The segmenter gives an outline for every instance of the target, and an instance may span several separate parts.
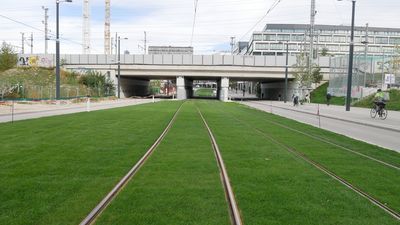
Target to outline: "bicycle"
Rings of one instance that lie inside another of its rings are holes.
[[[385,120],[387,117],[388,113],[385,107],[385,103],[374,102],[374,104],[372,108],[371,109],[370,114],[371,118],[375,118],[377,114],[381,120]]]

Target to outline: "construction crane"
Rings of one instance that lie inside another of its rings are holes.
[[[82,48],[83,46],[82,52],[83,50],[83,54],[90,54],[90,11],[89,0],[83,0],[83,44]]]
[[[105,0],[105,20],[104,37],[104,53],[107,54],[111,54],[111,43],[110,26],[110,0]]]

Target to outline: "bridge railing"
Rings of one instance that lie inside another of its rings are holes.
[[[265,67],[282,67],[286,65],[286,56],[258,56],[236,55],[129,55],[125,54],[121,56],[121,64],[142,65],[187,65],[191,66],[195,65],[206,66],[242,66]],[[92,54],[85,55],[81,54],[66,54],[60,56],[62,65],[112,65],[117,63],[117,55]],[[18,66],[30,66],[53,67],[55,66],[55,55],[51,54],[26,54],[18,56]],[[329,67],[329,57],[319,57],[318,62],[321,67]],[[289,66],[290,66],[296,63],[296,56],[289,56]]]

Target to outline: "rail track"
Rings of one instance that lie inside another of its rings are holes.
[[[144,164],[146,161],[158,146],[164,138],[172,126],[175,121],[178,114],[184,103],[184,101],[174,114],[170,121],[164,130],[161,134],[156,140],[153,144],[142,157],[130,170],[114,187],[86,217],[82,221],[79,225],[86,225],[93,224],[96,220],[110,203],[133,177]]]
[[[400,213],[389,207],[385,204],[381,202],[367,193],[353,185],[349,182],[336,174],[317,162],[311,159],[304,154],[294,148],[287,145],[277,140],[270,135],[260,129],[256,128],[234,116],[231,113],[231,117],[243,124],[251,128],[261,135],[268,139],[274,143],[280,146],[289,152],[294,155],[313,166],[317,169],[326,174],[351,190],[368,200],[372,203],[377,206],[396,219],[400,222]]]
[[[231,221],[233,225],[243,225],[240,213],[234,194],[233,190],[230,183],[226,168],[224,163],[218,146],[215,138],[206,120],[198,107],[197,106],[197,110],[208,132],[211,142],[216,158],[220,171],[221,179],[224,189],[228,204],[229,204],[229,209],[230,213]]]
[[[359,152],[351,149],[347,147],[334,143],[324,138],[306,133],[288,126],[264,119],[263,120],[271,124],[282,127],[283,128],[288,129],[295,132],[309,137],[314,139],[334,146],[342,149],[343,150],[347,151],[360,156],[376,162],[388,167],[390,167],[397,170],[400,170],[400,167],[373,157]],[[255,103],[258,104],[265,105],[269,106],[270,105],[259,103]],[[260,111],[265,112],[265,111],[260,110]],[[314,114],[313,114],[311,115],[316,115]]]

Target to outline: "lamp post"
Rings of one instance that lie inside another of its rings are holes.
[[[120,46],[121,38],[122,37],[118,36],[118,57],[117,61],[118,65],[118,69],[117,84],[117,94],[119,100],[120,97],[120,88],[121,90],[120,83]],[[129,38],[124,38],[122,39],[126,40]]]
[[[356,0],[351,0],[352,2],[352,16],[351,31],[351,35],[349,52],[349,56],[348,75],[347,87],[346,102],[346,111],[350,111],[351,96],[352,82],[352,77],[353,63],[354,43],[354,32],[355,12],[355,8]],[[337,0],[340,1],[344,1],[342,0]]]
[[[56,99],[59,100],[60,98],[60,49],[59,30],[59,6],[60,2],[72,2],[72,0],[56,0]]]
[[[285,82],[284,99],[284,103],[288,102],[287,101],[288,83],[288,61],[289,49],[288,45],[289,47],[289,41],[285,41],[287,42],[278,42],[281,43],[286,44],[286,57],[285,74]]]

